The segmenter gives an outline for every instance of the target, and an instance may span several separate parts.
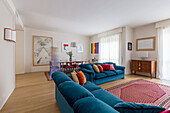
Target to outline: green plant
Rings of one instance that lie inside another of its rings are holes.
[[[71,58],[73,54],[71,50],[70,52],[66,52],[66,54],[70,56]]]

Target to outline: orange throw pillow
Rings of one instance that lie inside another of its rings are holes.
[[[101,65],[97,65],[101,73],[102,71],[103,73],[103,67]]]
[[[80,84],[80,85],[84,86],[84,85],[86,82],[86,78],[83,72],[82,71],[78,71],[80,72],[77,72],[77,76],[79,80]]]

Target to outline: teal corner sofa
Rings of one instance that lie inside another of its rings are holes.
[[[114,63],[110,62],[103,62],[105,63],[101,63],[87,64],[82,64],[78,66],[80,67],[79,70],[81,70],[83,72],[86,77],[87,81],[90,81],[96,84],[100,84],[115,80],[119,79],[123,79],[125,76],[125,67],[123,66],[119,66]],[[103,71],[102,73],[100,72],[101,73],[96,73],[93,68],[93,66],[94,64],[99,65],[103,66],[101,65],[104,64],[113,64],[113,65],[115,69],[114,71]]]
[[[53,73],[52,77],[56,85],[55,90],[56,90],[55,93],[56,100],[59,107],[61,113],[120,113],[117,111],[112,107],[110,106],[114,106],[116,103],[123,102],[123,100],[122,100],[103,89],[95,84],[88,81],[85,83],[84,87],[72,81],[72,79],[62,72],[57,72]]]
[[[143,104],[139,105],[136,106],[135,103],[127,103],[132,105],[132,108],[135,108],[135,110],[130,108],[124,108],[119,110],[119,106],[121,105],[122,106],[125,102],[119,98],[103,89],[95,84],[89,81],[86,82],[84,86],[82,86],[72,81],[73,80],[64,73],[62,72],[57,72],[53,73],[52,77],[54,81],[56,86],[55,89],[56,90],[55,93],[56,100],[61,113],[120,113],[120,112],[119,111],[123,110],[121,113],[161,113],[159,112],[166,110],[163,108],[155,106],[151,106]],[[147,111],[141,111],[138,109],[144,109]],[[155,109],[151,109],[154,108],[156,108]]]

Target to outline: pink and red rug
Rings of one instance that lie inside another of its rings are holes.
[[[145,104],[154,105],[163,107],[167,109],[170,107],[170,86],[163,85],[159,84],[144,80],[140,79],[138,80],[134,80],[127,83],[123,84],[113,87],[106,89],[106,90],[120,98],[126,102],[144,103]]]

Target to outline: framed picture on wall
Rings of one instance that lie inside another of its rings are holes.
[[[12,29],[8,28],[4,28],[4,40],[11,41],[16,43],[16,31]]]
[[[83,44],[81,43],[77,43],[77,52],[79,53],[83,52]]]
[[[91,54],[99,54],[99,42],[95,42],[97,43],[91,43]]]
[[[61,46],[62,45],[61,49],[62,47],[62,52],[68,52],[70,49],[70,44],[66,42],[62,42]]]
[[[49,65],[51,60],[52,49],[53,43],[53,39],[52,37],[40,36],[33,36],[33,66],[42,66]]]
[[[132,43],[130,42],[128,42],[128,50],[131,51],[132,51]]]

